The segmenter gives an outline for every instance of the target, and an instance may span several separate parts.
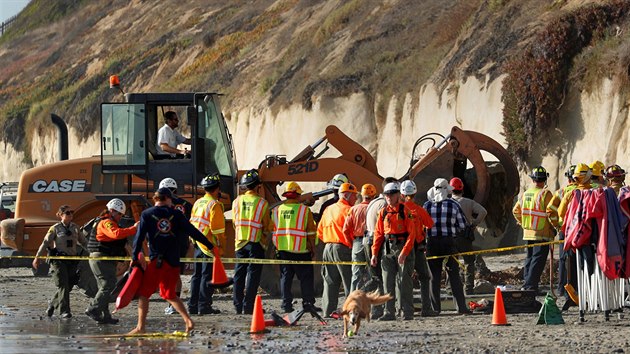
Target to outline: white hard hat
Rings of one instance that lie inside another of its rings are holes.
[[[409,180],[406,180],[402,182],[400,187],[401,191],[402,194],[407,196],[416,194],[417,193],[417,189],[416,185],[413,181]]]
[[[384,188],[383,194],[392,194],[399,193],[400,191],[400,187],[399,183],[395,182],[391,182],[387,184],[386,184]]]
[[[344,174],[336,174],[331,180],[328,184],[330,189],[331,188],[340,188],[340,186],[344,183],[349,183],[349,181],[348,177]]]
[[[177,189],[178,188],[177,185],[176,181],[172,178],[164,178],[160,183],[158,189],[161,188]]]
[[[107,203],[107,209],[110,210],[114,210],[122,214],[125,214],[126,210],[126,206],[124,202],[120,199],[116,198],[114,198]]]
[[[447,189],[450,193],[454,188],[448,183],[450,182],[443,178],[437,178],[434,182],[434,188],[437,189]]]

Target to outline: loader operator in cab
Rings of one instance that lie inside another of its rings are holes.
[[[164,113],[165,123],[158,131],[157,142],[156,147],[158,155],[158,159],[162,159],[167,158],[174,159],[189,158],[190,156],[188,149],[181,150],[176,147],[180,144],[184,144],[191,145],[191,139],[185,137],[177,130],[179,122],[179,118],[176,112],[172,111],[168,111]]]

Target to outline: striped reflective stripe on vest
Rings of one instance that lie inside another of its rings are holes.
[[[240,241],[247,240],[251,242],[260,242],[262,235],[262,226],[263,212],[267,203],[265,200],[258,196],[250,195],[241,195],[237,204],[237,207],[234,211],[234,222],[236,235],[235,236],[236,241]]]
[[[524,229],[540,231],[544,229],[547,217],[546,208],[544,204],[544,197],[548,191],[545,189],[530,189],[523,194],[522,201],[522,225]]]
[[[272,239],[275,246],[279,251],[302,252],[307,251],[307,217],[308,208],[301,204],[283,204],[274,209],[273,213],[273,217],[275,228]]]
[[[191,216],[190,223],[198,229],[203,234],[207,237],[210,232],[210,211],[212,208],[218,201],[212,198],[205,196],[200,199],[194,204]],[[219,230],[212,230],[210,241],[215,245],[218,245],[218,240],[216,235],[225,232],[224,228]],[[196,241],[203,253],[209,256],[212,254],[204,245]]]

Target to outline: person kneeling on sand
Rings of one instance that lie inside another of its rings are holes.
[[[184,320],[186,325],[186,332],[190,332],[194,328],[194,324],[183,303],[176,293],[176,286],[179,280],[180,260],[180,252],[179,248],[182,244],[180,238],[189,236],[211,250],[213,246],[185,217],[181,212],[171,207],[173,197],[169,188],[159,188],[153,198],[155,206],[144,211],[141,215],[139,226],[134,241],[132,257],[132,265],[140,265],[144,271],[142,282],[138,291],[139,298],[138,303],[138,319],[137,326],[127,334],[144,333],[150,297],[159,286],[160,296],[171,304]],[[148,240],[150,261],[148,265],[143,256],[139,258],[145,238]]]

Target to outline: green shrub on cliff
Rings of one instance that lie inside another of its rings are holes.
[[[548,132],[558,124],[559,110],[563,103],[574,58],[595,41],[602,39],[607,29],[628,16],[630,1],[616,0],[607,4],[586,6],[560,16],[551,21],[539,32],[522,53],[506,63],[505,68],[507,75],[503,82],[504,121],[503,122],[504,133],[508,144],[508,151],[520,161],[524,161],[529,155],[531,147],[534,143],[541,143],[544,148],[548,143],[549,136]]]

